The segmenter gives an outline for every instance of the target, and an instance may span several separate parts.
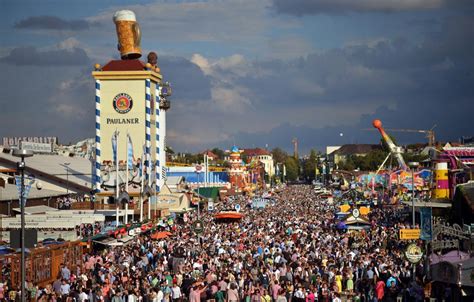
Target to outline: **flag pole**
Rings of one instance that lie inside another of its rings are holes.
[[[144,181],[144,162],[143,160],[144,154],[143,152],[140,160],[141,162],[140,168],[141,172],[140,183],[141,181],[140,190],[140,221],[143,221],[143,199]],[[150,207],[150,203],[148,203],[148,207]]]
[[[116,161],[116,201],[115,199],[116,205],[116,225],[118,228],[119,224],[119,200],[118,202],[119,194],[119,156],[118,158],[119,150],[119,146],[118,137],[119,133],[117,129],[116,129],[114,133],[115,137],[116,145],[116,151],[115,149],[116,157],[115,159]]]
[[[129,143],[129,134],[127,130],[126,135],[126,166],[125,185],[125,190],[128,194],[128,186],[129,168],[129,157],[128,153]],[[129,209],[128,201],[125,205],[125,224],[128,224],[128,207]]]

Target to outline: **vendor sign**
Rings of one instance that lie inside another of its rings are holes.
[[[420,247],[413,243],[414,244],[411,244],[406,248],[405,255],[409,262],[413,263],[414,264],[418,263],[421,259],[423,255],[423,253]]]
[[[399,235],[401,240],[415,240],[420,238],[421,230],[419,229],[400,229]]]

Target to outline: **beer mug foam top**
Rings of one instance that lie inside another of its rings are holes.
[[[115,22],[118,39],[118,48],[120,52],[122,59],[137,59],[141,57],[141,50],[140,45],[141,35],[138,23],[136,21],[136,17],[133,11],[127,10],[122,10],[116,12],[113,17],[114,24]]]
[[[113,19],[114,22],[119,21],[135,21],[136,23],[136,17],[133,11],[127,10],[120,10],[122,11],[118,11],[114,14]]]

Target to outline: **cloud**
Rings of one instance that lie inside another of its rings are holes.
[[[246,0],[232,1],[210,0],[207,1],[158,1],[146,4],[110,7],[97,15],[87,18],[87,22],[103,24],[101,34],[107,31],[107,35],[113,34],[114,25],[111,19],[116,10],[127,9],[134,11],[142,32],[143,42],[149,37],[160,42],[158,52],[168,54],[175,53],[177,48],[189,55],[193,53],[204,53],[208,56],[217,57],[234,53],[244,54],[253,53],[265,53],[265,56],[282,57],[287,58],[292,55],[306,55],[312,47],[307,44],[299,46],[292,44],[285,43],[286,36],[293,41],[301,41],[301,37],[296,37],[289,32],[296,30],[304,26],[301,20],[275,14],[271,14],[268,8],[272,0]],[[278,36],[273,35],[275,31],[279,32]],[[206,53],[212,46],[212,51]],[[273,47],[280,47],[274,51]]]
[[[381,118],[388,128],[429,129],[435,124],[439,124],[436,129],[439,140],[455,140],[462,135],[470,135],[474,126],[470,112],[474,112],[474,60],[470,54],[474,48],[474,20],[468,16],[444,19],[438,31],[429,34],[421,41],[410,41],[400,38],[383,38],[311,54],[305,57],[289,60],[268,60],[250,61],[242,56],[226,57],[218,59],[206,58],[202,55],[194,55],[192,61],[200,67],[211,80],[211,92],[218,92],[226,105],[218,115],[213,108],[199,113],[200,119],[194,120],[180,107],[170,114],[180,116],[178,133],[202,137],[208,137],[207,129],[219,129],[227,135],[227,140],[214,140],[216,145],[227,147],[235,142],[243,146],[261,145],[268,143],[272,146],[290,146],[291,137],[301,138],[302,149],[329,144],[356,143],[377,143],[380,139],[375,133],[365,133],[360,129],[370,127],[373,118]],[[198,140],[186,143],[176,139],[171,142],[180,147],[197,150],[207,147]],[[399,143],[425,141],[424,137],[411,134],[396,133]],[[250,100],[243,111],[233,111],[231,105],[243,96]],[[345,135],[342,141],[339,135],[341,131]],[[171,121],[169,127],[177,127]],[[226,95],[230,90],[236,93]]]
[[[90,70],[81,69],[76,66],[63,66],[55,65],[51,66],[23,65],[16,65],[0,62],[0,82],[0,92],[4,98],[3,109],[0,113],[0,118],[7,127],[0,130],[4,136],[58,136],[63,144],[93,136],[94,127],[93,100],[94,92],[93,81],[90,77]]]
[[[273,0],[273,6],[277,12],[282,13],[299,16],[317,14],[337,14],[354,12],[359,13],[376,12],[389,13],[407,11],[415,11],[436,9],[443,5],[444,0],[359,0],[355,1],[351,0],[295,0],[291,1],[281,0]]]
[[[98,15],[88,18],[89,22],[107,24],[112,23],[111,17],[116,10],[127,9],[134,11],[142,28],[143,36],[150,35],[163,37],[165,41],[185,40],[196,41],[217,42],[254,39],[259,39],[261,34],[268,25],[268,19],[264,18],[265,10],[268,1],[253,1],[249,0],[231,1],[210,0],[206,1],[166,2],[161,1],[142,5],[134,5],[115,7],[111,7]]]
[[[211,73],[211,67],[208,60],[206,58],[199,54],[193,54],[191,60],[190,59],[191,62],[199,67],[205,75],[210,75]]]
[[[61,18],[54,16],[31,16],[27,18],[19,21],[14,25],[15,28],[22,29],[29,29],[52,30],[59,30],[63,31],[67,30],[74,31],[88,30],[91,25],[96,25],[89,22],[85,20],[65,20]]]
[[[209,100],[211,97],[211,80],[198,65],[187,59],[182,57],[170,56],[159,56],[158,61],[158,66],[159,65],[165,81],[169,81],[173,88],[173,100],[179,100],[188,104],[194,100]]]
[[[361,13],[389,13],[408,12],[431,11],[446,8],[470,10],[474,9],[474,2],[470,0],[457,0],[453,1],[449,0],[355,0],[294,0],[290,1],[284,0],[272,0],[272,6],[278,13],[299,16],[307,15],[330,14]],[[431,23],[433,20],[423,20]]]
[[[72,65],[90,65],[90,60],[84,49],[76,47],[73,47],[69,49],[57,49],[41,51],[34,47],[19,47],[11,50],[7,56],[0,58],[0,62],[15,65],[33,65],[37,66]],[[68,45],[62,45],[62,47],[66,47]]]

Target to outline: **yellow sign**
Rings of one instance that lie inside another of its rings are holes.
[[[399,236],[401,240],[409,240],[418,239],[420,238],[421,230],[419,229],[400,229],[400,231]]]
[[[345,204],[340,206],[340,211],[344,213],[348,213],[351,207],[349,205]]]
[[[360,210],[360,214],[365,216],[369,214],[370,212],[370,207],[360,207],[359,210]]]

